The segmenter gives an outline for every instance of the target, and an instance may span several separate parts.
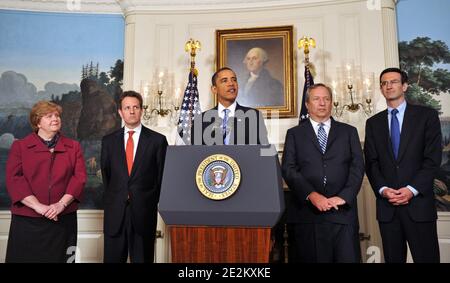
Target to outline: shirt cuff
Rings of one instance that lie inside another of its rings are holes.
[[[409,185],[405,186],[412,192],[414,196],[417,196],[419,193],[416,189]]]
[[[380,196],[383,196],[383,191],[389,187],[386,186],[384,186],[380,188],[378,192],[379,192]]]

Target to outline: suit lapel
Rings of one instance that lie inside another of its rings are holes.
[[[216,112],[212,120],[207,122],[204,122],[202,128],[203,126],[202,133],[202,141],[203,139],[203,133],[204,133],[206,128],[213,124],[214,125],[211,134],[211,138],[214,139],[216,135],[216,131],[219,131],[218,134],[221,135],[221,130],[220,126],[222,122],[222,121],[220,118],[218,111],[218,105],[215,105],[217,106],[211,109],[211,110]],[[218,124],[219,122],[220,120],[220,125]]]
[[[233,141],[233,144],[238,144],[238,138],[237,140],[238,134],[238,129],[244,129],[244,137],[248,137],[249,133],[248,134],[249,129],[247,128],[245,124],[245,120],[241,117],[238,118],[236,114],[237,111],[243,111],[245,114],[245,109],[241,107],[237,102],[236,104],[235,113],[231,125],[231,130],[232,136],[230,136],[230,142]],[[248,141],[243,142],[246,144],[247,142]],[[245,128],[240,128],[243,127]]]
[[[339,128],[339,124],[332,118],[331,119],[331,125],[327,140],[327,144],[326,149],[328,150],[331,146],[332,144],[335,140],[337,136],[337,132],[339,131],[338,126]]]
[[[128,174],[127,164],[125,151],[124,140],[124,128],[122,128],[121,131],[118,131],[116,136],[115,139],[115,144],[116,144],[118,148],[119,160],[121,160],[121,169],[126,177]]]
[[[304,122],[307,123],[306,128],[306,135],[312,142],[318,151],[322,154],[322,151],[318,141],[317,135],[316,134],[311,123],[312,122],[308,120]]]
[[[136,173],[137,168],[139,168],[141,163],[143,162],[144,154],[146,147],[147,149],[147,144],[149,140],[149,136],[146,128],[142,125],[141,133],[140,134],[139,138],[138,145],[133,163],[132,172],[131,170],[130,178],[132,178]]]
[[[379,123],[381,128],[379,134],[382,140],[382,142],[386,144],[384,147],[382,144],[382,148],[389,148],[388,153],[392,161],[395,162],[395,160],[393,152],[392,143],[390,138],[389,123],[388,115],[388,111],[387,109],[382,112],[382,114]]]
[[[412,132],[412,128],[414,124],[416,114],[411,106],[407,104],[404,115],[403,120],[400,138],[399,152],[398,155],[398,161],[400,161],[406,150],[408,141]]]

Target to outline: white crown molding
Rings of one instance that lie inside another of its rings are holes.
[[[122,9],[116,0],[2,0],[0,3],[0,9],[18,10],[42,12],[51,12],[74,13],[95,13],[118,14],[123,14]]]
[[[225,2],[222,0],[194,0],[190,1],[176,0],[117,0],[120,4],[125,15],[134,14],[187,14],[210,13],[214,12],[219,13],[240,12],[251,11],[267,11],[276,8],[281,8],[288,9],[296,7],[322,6],[323,5],[342,4],[354,2],[364,2],[368,0],[248,0],[244,1],[240,0],[229,0]]]
[[[354,2],[365,2],[368,0],[248,0],[244,1],[240,0],[229,0],[225,2],[222,0],[193,0],[189,1],[183,0],[2,0],[0,3],[0,9],[20,10],[46,12],[86,13],[138,14],[167,14],[224,12],[249,11],[260,11],[269,10],[275,8],[284,8],[316,6],[336,4],[342,4]],[[391,2],[397,0],[387,0]]]

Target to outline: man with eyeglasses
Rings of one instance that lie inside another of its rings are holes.
[[[157,206],[159,199],[163,169],[167,145],[166,137],[145,127],[141,123],[143,100],[139,93],[132,91],[126,91],[120,98],[118,111],[124,123],[124,127],[104,137],[102,141],[101,158],[101,167],[104,189],[104,262],[113,263],[125,263],[129,255],[131,263],[154,262],[154,246],[157,218]]]
[[[382,238],[385,261],[389,263],[406,263],[407,251],[407,243],[411,252],[414,262],[440,262],[436,223],[437,215],[434,198],[433,187],[434,177],[441,163],[442,154],[440,122],[437,111],[432,109],[407,103],[405,96],[408,86],[408,78],[405,72],[397,68],[387,68],[380,74],[380,83],[381,91],[386,100],[387,109],[375,115],[367,120],[364,150],[366,162],[366,172],[376,197],[377,209],[377,217]]]

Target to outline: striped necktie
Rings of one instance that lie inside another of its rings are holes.
[[[227,131],[228,115],[229,109],[225,109],[223,110],[224,114],[224,117],[222,121],[222,128],[223,140],[223,144],[226,145],[228,144],[227,139]]]
[[[324,124],[322,123],[319,124],[318,135],[318,141],[323,154],[324,154],[326,150],[327,140],[327,136],[326,132],[324,128]]]
[[[327,140],[327,136],[326,132],[324,128],[324,124],[322,123],[319,124],[318,135],[318,141],[323,154],[324,154],[326,150]],[[323,184],[325,188],[327,182],[327,178],[325,174],[323,178]]]

